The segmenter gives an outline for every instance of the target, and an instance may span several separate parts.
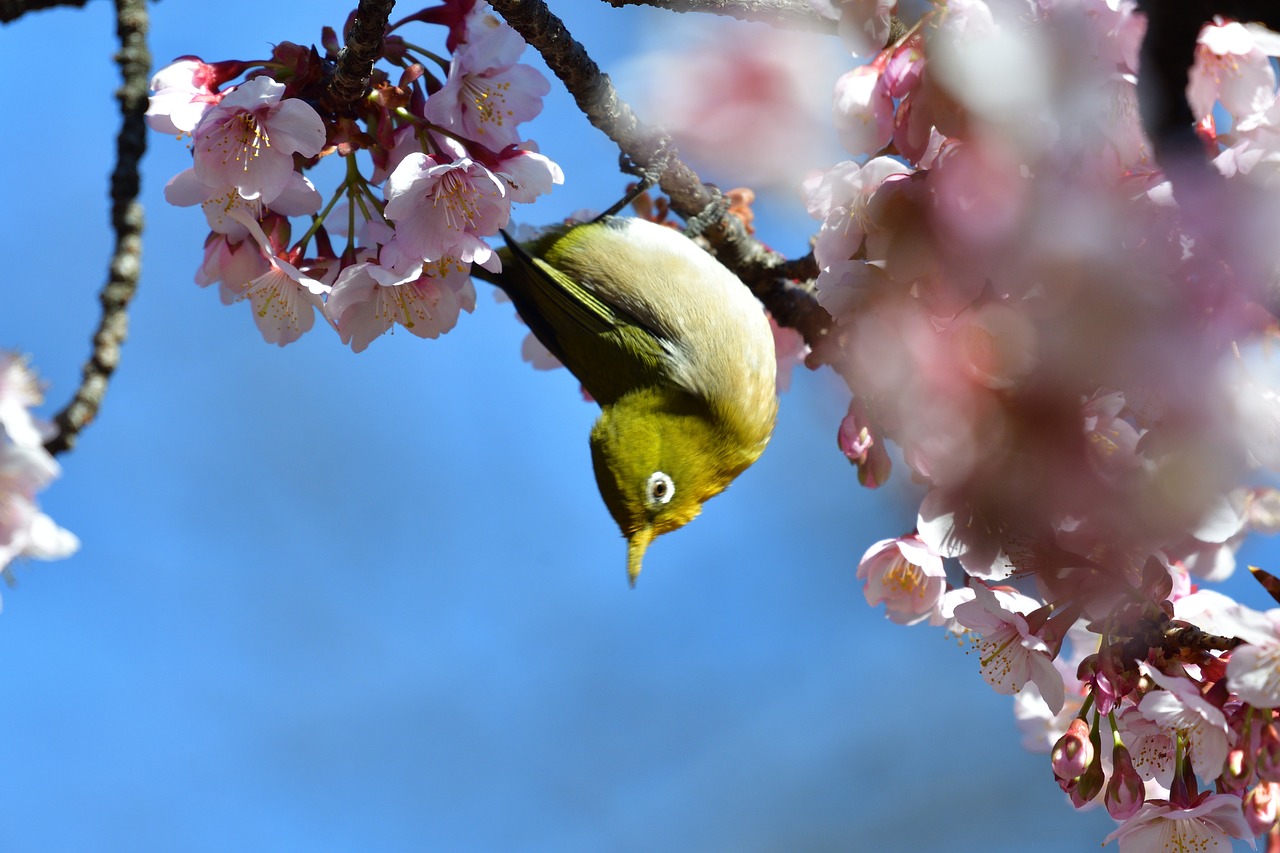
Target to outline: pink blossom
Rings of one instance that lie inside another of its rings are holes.
[[[79,549],[79,540],[70,532],[60,527],[47,515],[39,509],[35,494],[60,474],[60,465],[41,447],[26,447],[0,442],[0,571],[6,570],[14,560],[25,558],[48,560],[65,558]]]
[[[1052,661],[1063,680],[1065,697],[1063,707],[1055,713],[1048,708],[1034,683],[1027,684],[1014,698],[1014,716],[1022,736],[1023,746],[1032,752],[1048,752],[1066,731],[1071,721],[1080,716],[1087,687],[1077,678],[1081,660],[1097,650],[1097,636],[1088,630],[1083,623],[1077,622],[1066,633],[1068,647]]]
[[[842,146],[852,155],[875,154],[885,147],[892,137],[894,128],[894,106],[882,68],[877,64],[859,66],[841,76],[835,84],[832,118]]]
[[[450,163],[440,163],[428,155],[417,153],[406,156],[385,184],[386,216],[395,223],[396,237],[406,251],[430,262],[452,256],[465,264],[473,262],[490,269],[496,269],[497,256],[480,237],[494,234],[509,220],[510,204],[505,183],[482,165],[466,157]]]
[[[453,328],[462,310],[474,310],[475,296],[473,286],[465,268],[438,264],[428,265],[416,279],[389,286],[380,284],[371,271],[372,261],[349,266],[340,274],[326,303],[325,310],[336,326],[344,343],[349,344],[355,352],[361,352],[375,339],[397,324],[418,337],[435,338]]]
[[[12,353],[0,353],[0,572],[7,570],[12,561],[19,558],[56,559],[68,556],[79,548],[79,542],[74,535],[60,527],[38,507],[37,494],[59,475],[61,470],[56,460],[42,447],[46,430],[28,409],[41,401],[42,395],[36,378],[23,359]]]
[[[15,353],[0,350],[0,441],[7,440],[21,447],[32,448],[41,447],[46,437],[46,427],[32,415],[31,409],[44,401],[43,391],[36,376],[23,357]]]
[[[241,221],[245,216],[261,221],[268,209],[261,198],[246,199],[233,186],[211,187],[203,182],[193,168],[179,173],[166,184],[164,192],[167,201],[176,206],[200,205],[211,230],[224,234],[235,240],[241,240],[249,234]],[[322,201],[319,193],[308,179],[297,172],[290,172],[286,184],[270,204],[270,210],[284,216],[310,215],[319,211]]]
[[[1093,469],[1104,481],[1118,484],[1138,471],[1143,463],[1137,451],[1138,442],[1141,436],[1140,431],[1120,415],[1125,407],[1124,395],[1120,392],[1099,393],[1084,403],[1083,410],[1083,425],[1089,452],[1087,457]]]
[[[292,265],[280,258],[271,255],[268,259],[270,266],[269,271],[248,283],[244,293],[251,303],[255,322],[266,341],[281,346],[294,342],[314,325],[315,310],[323,307],[319,296],[329,290],[328,286],[306,276]]]
[[[623,87],[643,93],[637,109],[669,132],[687,161],[708,169],[714,178],[757,187],[768,186],[791,188],[812,165],[830,160],[831,81],[843,71],[836,52],[812,34],[720,24],[703,29],[701,33],[676,27],[664,33],[663,48],[637,56],[621,73]]]
[[[1229,688],[1243,701],[1255,707],[1270,709],[1280,707],[1280,637],[1276,637],[1264,645],[1242,645],[1233,651],[1227,667],[1227,683]]]
[[[1136,813],[1108,836],[1103,843],[1118,840],[1120,853],[1159,853],[1163,851],[1183,850],[1201,853],[1230,853],[1232,846],[1229,838],[1248,839],[1252,847],[1252,833],[1243,816],[1240,797],[1229,794],[1206,795],[1189,808],[1179,808],[1166,801],[1145,803]]]
[[[857,467],[859,482],[867,488],[877,488],[887,481],[891,470],[892,463],[886,447],[884,438],[875,432],[870,422],[866,404],[861,398],[854,398],[837,431],[837,443],[846,458]]]
[[[231,304],[244,296],[249,283],[269,271],[270,266],[261,247],[252,239],[234,241],[224,234],[212,233],[206,241],[204,259],[195,277],[196,283],[203,287],[215,283],[220,283],[220,297],[223,304]]]
[[[1176,746],[1171,730],[1152,721],[1140,712],[1137,706],[1129,706],[1119,715],[1119,729],[1128,745],[1136,771],[1145,779],[1158,781],[1167,788],[1172,783]]]
[[[286,188],[294,171],[294,153],[310,158],[319,154],[325,142],[325,125],[313,108],[299,99],[281,99],[286,87],[266,76],[259,76],[241,85],[209,110],[194,130],[193,141],[195,174],[202,183],[211,187],[234,187],[241,197],[270,205]]]
[[[534,142],[526,142],[516,146],[511,146],[501,152],[495,173],[508,185],[508,198],[515,203],[531,203],[539,196],[550,193],[554,185],[564,184],[564,175],[560,166],[539,152]]]
[[[314,326],[315,310],[323,307],[322,296],[331,290],[330,286],[306,275],[291,263],[277,256],[270,240],[257,221],[244,217],[242,221],[262,251],[268,266],[267,270],[248,282],[242,296],[250,301],[255,322],[266,341],[282,346],[293,342]]]
[[[863,222],[870,198],[881,185],[895,176],[912,174],[913,168],[891,157],[876,157],[862,164],[851,161],[844,161],[823,172],[811,173],[803,183],[807,208],[811,216],[820,220],[827,219],[834,211],[843,210],[839,230],[845,230],[846,225],[856,228],[855,236],[850,242],[851,251],[845,257],[851,256],[861,243]]]
[[[184,57],[159,70],[150,80],[150,88],[154,94],[150,98],[146,116],[147,126],[158,132],[180,136],[191,133],[209,108],[219,102],[218,87],[239,72],[241,63],[219,63],[213,66],[195,57]]]
[[[1148,666],[1144,662],[1141,666],[1143,672],[1155,681],[1164,690],[1152,690],[1143,697],[1138,707],[1143,716],[1160,726],[1168,732],[1181,734],[1189,737],[1191,762],[1195,773],[1203,778],[1210,779],[1217,777],[1221,772],[1229,750],[1227,723],[1222,711],[1203,698],[1194,683],[1189,678],[1170,676]]]
[[[873,606],[883,602],[886,606],[886,615],[897,623],[910,625],[923,621],[936,611],[946,586],[944,569],[941,558],[931,552],[917,536],[883,540],[872,545],[862,557],[857,570],[857,577],[864,580],[864,594],[868,603]]]
[[[994,592],[981,584],[973,584],[975,600],[957,606],[955,612],[956,620],[980,636],[975,642],[979,653],[983,679],[999,693],[1012,694],[1021,690],[1029,680],[1035,683],[1050,710],[1056,714],[1063,706],[1065,698],[1062,677],[1054,667],[1047,644],[1029,629],[1024,613],[1009,607],[1025,608],[1027,612],[1037,606],[1037,602],[1016,593],[1003,593],[1009,606],[1004,605]]]
[[[1243,802],[1243,811],[1252,834],[1260,836],[1266,834],[1275,826],[1280,810],[1280,784],[1273,782],[1261,782],[1247,792]]]
[[[504,21],[495,15],[489,3],[479,0],[468,13],[463,24],[463,36],[461,43],[475,50],[492,67],[507,67],[515,63],[526,46],[522,37]],[[455,54],[458,50],[458,45],[448,47]]]
[[[427,97],[423,117],[439,126],[450,129],[496,152],[519,141],[519,124],[537,116],[542,111],[542,97],[550,91],[550,83],[535,69],[525,64],[493,64],[506,56],[493,54],[492,45],[487,43],[467,45],[455,53],[444,86]]]
[[[1196,117],[1200,120],[1210,116],[1215,101],[1219,101],[1236,122],[1247,126],[1257,121],[1275,101],[1276,77],[1268,57],[1256,45],[1250,32],[1240,23],[1229,22],[1205,26],[1199,35],[1195,64],[1191,70],[1187,91],[1188,99]]]
[[[975,529],[966,519],[957,521],[957,508],[952,502],[953,496],[940,489],[932,489],[923,499],[918,513],[917,528],[921,537],[933,551],[944,557],[959,559],[968,576],[987,581],[998,581],[1009,578],[1017,569],[999,538],[991,535],[989,531]]]

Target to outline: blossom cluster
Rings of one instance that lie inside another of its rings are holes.
[[[887,48],[893,2],[816,2],[868,60],[836,83],[832,118],[851,159],[807,179],[808,211],[822,223],[815,246],[818,297],[835,319],[844,358],[838,366],[855,394],[837,440],[867,486],[883,484],[896,460],[926,487],[915,531],[873,544],[857,567],[868,601],[899,623],[938,625],[971,640],[984,679],[999,692],[1017,694],[1018,717],[1041,748],[1051,748],[1055,778],[1077,807],[1100,801],[1121,824],[1115,833],[1121,849],[1227,849],[1231,839],[1276,832],[1280,781],[1280,610],[1258,612],[1197,584],[1231,575],[1238,546],[1248,533],[1280,530],[1280,494],[1266,484],[1280,468],[1280,402],[1263,346],[1278,326],[1262,304],[1275,288],[1280,255],[1264,224],[1276,221],[1276,200],[1267,194],[1280,159],[1280,100],[1276,98],[1275,35],[1220,19],[1202,29],[1188,93],[1200,138],[1221,182],[1202,189],[1233,205],[1195,205],[1196,187],[1172,187],[1140,126],[1137,56],[1147,22],[1131,0],[939,1]]]
[[[37,379],[23,359],[14,353],[0,352],[0,572],[7,572],[16,559],[33,558],[47,560],[65,558],[78,550],[79,541],[72,533],[60,527],[38,507],[37,494],[60,474],[60,466],[42,445],[52,434],[51,428],[32,414],[31,409],[43,402],[43,392]]]
[[[314,327],[317,313],[357,352],[397,324],[420,337],[436,337],[454,327],[460,312],[473,310],[475,297],[469,274],[472,263],[497,272],[500,259],[483,239],[508,224],[512,202],[529,202],[563,180],[561,169],[520,136],[520,124],[538,115],[550,84],[534,68],[518,62],[525,42],[481,0],[448,0],[389,25],[380,57],[391,69],[375,66],[369,92],[354,104],[331,104],[324,83],[333,73],[338,54],[337,35],[327,29],[322,40],[324,52],[283,41],[266,60],[209,62],[185,56],[155,74],[147,119],[153,130],[190,138],[194,163],[165,186],[166,199],[177,206],[201,206],[210,228],[196,282],[202,286],[218,284],[223,303],[247,301],[264,340],[284,346]],[[398,32],[409,23],[440,24],[448,59],[404,39]],[[326,159],[343,161],[338,187],[326,199],[304,173]],[[305,233],[294,242],[290,217],[308,217]]]

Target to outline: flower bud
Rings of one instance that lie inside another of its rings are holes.
[[[1106,780],[1100,761],[1094,760],[1077,780],[1074,790],[1068,792],[1074,807],[1078,809],[1095,800],[1102,791]]]
[[[1087,723],[1082,719],[1077,717],[1071,723],[1066,732],[1055,744],[1051,753],[1051,762],[1054,775],[1060,779],[1068,780],[1083,775],[1094,759],[1094,750],[1089,738],[1090,732]]]
[[[1145,796],[1145,789],[1143,781],[1136,771],[1129,752],[1123,744],[1116,744],[1113,750],[1113,772],[1105,793],[1105,805],[1109,814],[1118,821],[1123,821],[1133,816],[1143,804]]]
[[[1256,756],[1256,771],[1259,778],[1264,781],[1271,782],[1280,782],[1280,732],[1277,732],[1276,723],[1272,721],[1262,728],[1258,750]]]
[[[1247,787],[1253,776],[1253,765],[1252,756],[1244,749],[1237,747],[1230,750],[1219,780],[1224,791],[1241,791]]]
[[[1265,835],[1276,825],[1278,815],[1277,810],[1280,805],[1280,784],[1273,782],[1264,782],[1257,785],[1246,794],[1243,801],[1243,811],[1247,822],[1254,835]]]

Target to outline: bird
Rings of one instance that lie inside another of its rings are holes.
[[[760,457],[772,434],[777,417],[776,360],[771,326],[761,304],[732,272],[682,233],[646,219],[605,215],[589,221],[551,226],[533,239],[521,243],[502,230],[501,273],[480,275],[503,289],[538,340],[571,371],[602,410],[590,433],[591,458],[600,495],[627,542],[627,574],[633,588],[649,545],[658,536],[684,526],[700,513],[703,503],[721,492]]]

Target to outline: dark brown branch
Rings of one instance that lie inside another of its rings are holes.
[[[144,117],[148,104],[148,79],[151,60],[147,39],[149,23],[145,0],[116,0],[117,32],[121,45],[116,57],[124,81],[116,94],[121,107],[122,123],[117,140],[117,163],[111,179],[111,217],[116,239],[108,279],[101,293],[102,316],[93,340],[93,351],[83,369],[81,385],[68,405],[53,418],[59,432],[44,445],[50,453],[57,454],[72,449],[80,432],[97,415],[110,378],[119,361],[120,347],[127,335],[128,322],[127,307],[135,293],[140,272],[143,222],[143,209],[137,198],[140,185],[139,164],[146,147],[146,128]]]
[[[632,162],[645,172],[664,165],[659,184],[671,200],[671,208],[688,222],[702,224],[702,232],[722,262],[740,276],[782,324],[798,329],[815,351],[823,349],[833,321],[819,304],[809,285],[786,280],[797,268],[750,236],[739,218],[727,214],[728,204],[717,188],[703,184],[695,172],[678,158],[669,137],[642,123],[583,47],[568,32],[563,23],[548,10],[543,0],[491,0],[491,4],[542,56],[551,70],[556,74],[591,123],[607,135]]]
[[[740,20],[766,23],[775,26],[799,29],[835,35],[837,23],[820,15],[804,0],[603,0],[615,8],[632,5],[653,7],[678,12],[702,12],[732,17]]]
[[[374,64],[381,54],[384,36],[395,0],[360,0],[354,19],[346,35],[346,43],[339,53],[335,71],[328,83],[325,100],[327,105],[338,114],[349,114],[358,100],[364,96],[368,88]]]
[[[9,23],[29,12],[62,6],[83,7],[89,0],[0,0],[0,23]]]

